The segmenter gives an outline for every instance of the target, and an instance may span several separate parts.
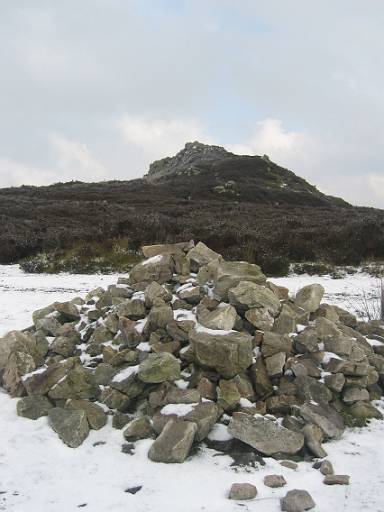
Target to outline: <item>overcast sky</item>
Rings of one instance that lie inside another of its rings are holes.
[[[188,141],[197,140],[221,145],[237,153],[268,154],[271,159],[303,176],[326,193],[341,196],[355,204],[384,207],[384,4],[382,0],[103,0],[0,0],[0,186],[27,184],[46,184],[74,179],[88,181],[137,178],[146,172],[151,161],[176,153]]]

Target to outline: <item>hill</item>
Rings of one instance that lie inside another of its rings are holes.
[[[113,181],[94,183],[70,182],[41,187],[27,186],[0,189],[0,217],[3,225],[0,234],[0,263],[14,262],[37,253],[72,247],[76,243],[101,242],[116,239],[129,239],[129,248],[134,249],[143,244],[178,241],[193,238],[203,241],[229,259],[245,259],[261,263],[266,271],[289,261],[323,260],[338,263],[357,264],[363,259],[384,257],[384,210],[354,207],[341,199],[325,195],[294,173],[275,164],[266,157],[233,155],[222,148],[189,142],[176,156],[153,162],[145,178],[128,181]]]

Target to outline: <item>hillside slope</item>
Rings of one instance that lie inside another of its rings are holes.
[[[70,247],[77,241],[100,240],[122,237],[128,237],[134,247],[144,243],[169,242],[193,238],[202,240],[229,258],[241,258],[273,266],[274,262],[281,259],[297,261],[323,259],[339,263],[357,263],[363,258],[384,257],[384,211],[370,208],[355,208],[341,199],[327,196],[292,172],[273,163],[266,157],[233,155],[222,148],[195,143],[190,143],[174,157],[154,162],[145,178],[128,181],[114,181],[94,183],[69,182],[43,187],[26,186],[0,189],[0,217],[2,224],[0,235],[0,263],[8,263],[38,252]]]

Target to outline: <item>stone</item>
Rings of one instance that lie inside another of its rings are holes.
[[[294,338],[294,345],[297,352],[302,353],[314,353],[319,351],[319,340],[317,336],[317,333],[315,329],[311,327],[307,327]]]
[[[53,406],[47,397],[39,395],[31,395],[21,398],[17,403],[17,413],[19,416],[35,420],[43,416],[47,416],[49,411]]]
[[[152,437],[153,431],[151,424],[150,418],[147,416],[142,416],[137,418],[130,422],[128,426],[123,433],[124,437],[127,441],[136,441],[140,439],[146,439]]]
[[[265,308],[272,316],[276,316],[280,309],[280,299],[270,290],[268,288],[249,281],[240,281],[238,285],[228,291],[229,302],[234,306],[239,313],[244,312],[252,308]]]
[[[291,512],[303,512],[311,509],[315,507],[316,505],[309,493],[307,491],[295,489],[290,491],[282,498],[280,502],[282,511]]]
[[[198,242],[196,246],[189,251],[186,256],[190,263],[190,268],[192,272],[197,272],[202,267],[206,265],[210,262],[216,260],[220,260],[222,259],[221,255],[217,253],[209,248],[202,242]]]
[[[219,385],[217,389],[217,402],[220,407],[225,411],[232,411],[237,406],[240,401],[241,397],[235,382],[230,380],[220,380]]]
[[[197,427],[195,437],[197,441],[201,441],[206,438],[216,422],[219,418],[221,413],[219,408],[217,404],[213,402],[204,402],[195,406],[192,411],[186,414],[183,418],[183,420],[195,423]]]
[[[205,306],[199,306],[197,309],[197,318],[199,323],[205,327],[209,329],[216,330],[226,330],[224,331],[232,330],[235,326],[237,315],[235,308],[232,305],[222,304],[217,308],[211,311],[209,311]]]
[[[337,337],[329,337],[324,339],[324,348],[326,351],[334,353],[341,356],[348,356],[351,354],[354,343],[354,339],[344,336]]]
[[[146,310],[144,301],[137,299],[130,299],[125,301],[118,305],[116,310],[119,317],[123,317],[127,318],[131,320],[138,320],[144,318],[146,315]]]
[[[316,379],[312,378],[308,376],[298,376],[295,381],[297,388],[297,395],[303,402],[306,401],[310,402],[310,401],[322,404],[323,403],[327,403],[331,401],[333,397],[332,393],[325,384]]]
[[[178,404],[182,403],[187,404],[198,403],[201,399],[201,395],[199,389],[180,389],[176,387],[171,387],[168,391],[165,398],[165,402],[168,403]]]
[[[35,370],[36,366],[35,362],[32,356],[23,352],[15,351],[10,354],[2,376],[2,380],[3,386],[12,397],[19,397],[25,395],[25,388],[22,379],[23,375],[27,374]]]
[[[192,446],[195,435],[197,431],[197,427],[195,423],[186,421],[182,421],[171,419],[167,423],[159,436],[154,442],[149,450],[148,455],[149,459],[155,462],[174,463],[180,463],[184,462],[188,455]]]
[[[287,334],[296,332],[296,325],[297,321],[296,319],[296,315],[292,309],[292,308],[285,304],[284,304],[278,316],[275,320],[273,327],[273,332],[281,334]]]
[[[245,312],[245,318],[257,329],[263,331],[270,331],[274,324],[274,319],[273,317],[266,308],[252,308]]]
[[[174,267],[174,263],[170,254],[166,254],[162,255],[160,254],[152,257],[140,263],[133,268],[130,273],[130,283],[132,284],[144,282],[150,283],[154,281],[160,284],[164,284],[172,278]]]
[[[178,295],[180,299],[185,301],[190,304],[195,305],[199,303],[204,295],[204,291],[202,287],[198,286],[189,286],[188,284],[188,287],[184,288],[177,292]]]
[[[330,475],[334,474],[334,471],[332,463],[328,460],[323,460],[320,465],[319,469],[322,474],[325,475]]]
[[[147,358],[139,365],[138,374],[138,378],[145,383],[160,383],[166,381],[173,381],[180,378],[180,363],[178,359],[171,354],[165,352],[157,354],[149,354]]]
[[[229,289],[236,287],[241,281],[247,281],[262,285],[266,283],[266,277],[262,272],[260,266],[246,262],[240,262],[236,261],[232,262],[225,261],[221,261],[212,268],[212,278],[214,285],[214,290],[217,295],[227,301],[227,298]]]
[[[306,424],[302,430],[305,438],[305,443],[308,448],[312,453],[314,455],[319,458],[323,458],[327,456],[327,452],[323,448],[321,445],[324,436],[322,430],[316,425],[310,424]]]
[[[54,400],[63,399],[94,399],[98,397],[100,393],[100,390],[98,386],[95,382],[91,370],[87,369],[80,365],[76,365],[73,369],[71,369],[55,384],[51,387],[48,393],[49,398]]]
[[[153,281],[153,282],[149,284],[144,293],[145,297],[145,305],[150,309],[153,305],[155,299],[160,298],[165,302],[170,302],[172,298],[172,293],[167,290],[164,286],[157,283],[157,282]]]
[[[174,318],[174,313],[172,307],[169,305],[164,303],[160,304],[156,303],[151,309],[147,318],[147,322],[145,328],[147,332],[152,332],[160,328],[165,329],[169,323],[173,322]]]
[[[171,244],[161,244],[146,246],[142,246],[141,250],[145,257],[146,258],[151,258],[158,255],[168,254],[173,255],[190,251],[194,246],[193,240],[186,242],[182,242]]]
[[[265,358],[266,369],[269,377],[276,377],[282,375],[286,359],[286,353],[280,352],[269,357]]]
[[[273,393],[273,386],[269,377],[264,361],[262,357],[258,357],[255,364],[251,366],[249,371],[251,380],[252,381],[256,396],[260,400],[264,399]]]
[[[363,424],[367,420],[372,418],[379,419],[383,419],[383,416],[379,410],[372,404],[368,402],[356,402],[351,405],[347,410],[349,415],[358,420],[362,420]]]
[[[251,500],[255,498],[257,494],[257,489],[254,485],[247,483],[234,483],[231,487],[228,497],[229,499],[239,501],[247,500]]]
[[[133,420],[133,418],[131,415],[122,413],[122,412],[117,411],[113,414],[112,423],[112,427],[120,430],[126,426],[129,422]]]
[[[112,379],[116,374],[119,371],[111,365],[109,364],[104,363],[100,363],[96,368],[94,372],[94,380],[96,384],[105,386],[109,385]]]
[[[45,307],[37,310],[32,313],[32,317],[34,325],[36,325],[36,322],[41,319],[48,316],[56,311],[56,303],[55,303]]]
[[[289,469],[296,470],[298,466],[299,465],[295,462],[290,460],[282,460],[284,461],[280,461],[280,465]]]
[[[265,486],[272,488],[279,488],[285,486],[287,482],[286,482],[285,478],[281,475],[266,475],[263,481]]]
[[[79,340],[75,337],[70,337],[60,336],[56,337],[52,344],[51,343],[50,349],[54,352],[66,358],[73,356],[76,350],[76,345]]]
[[[85,412],[82,410],[69,410],[57,407],[50,409],[48,413],[50,425],[64,443],[71,448],[75,448],[81,445],[88,436],[89,432],[89,427]]]
[[[60,327],[61,329],[61,325],[60,323],[56,317],[51,315],[37,320],[35,326],[36,324],[36,329],[42,331],[45,335],[50,336],[55,336],[58,334]]]
[[[327,474],[322,482],[327,485],[349,485],[350,481],[350,477],[347,475],[343,475]]]
[[[65,409],[73,410],[77,410],[84,411],[90,428],[96,430],[98,430],[105,426],[107,422],[107,416],[105,412],[101,406],[95,403],[91,402],[87,400],[79,399],[69,399],[65,405]]]
[[[61,316],[65,318],[65,320],[70,322],[73,321],[78,321],[80,318],[80,314],[78,309],[74,303],[70,302],[65,302],[61,303],[56,303],[55,306],[56,311],[60,313]]]
[[[4,337],[0,338],[0,371],[4,369],[7,364],[11,352],[20,352],[35,356],[35,363],[40,356],[38,349],[36,340],[32,334],[19,331],[9,331]]]
[[[318,404],[305,402],[300,408],[300,415],[307,421],[319,426],[322,430],[327,438],[333,439],[337,439],[341,437],[345,429],[343,418],[338,412],[327,404]]]
[[[315,312],[319,307],[325,291],[323,287],[319,284],[314,284],[305,286],[299,290],[296,294],[294,301],[295,305],[307,311],[311,312]]]
[[[229,333],[217,334],[217,331],[202,330],[196,328],[190,331],[189,337],[195,360],[200,365],[204,367],[213,368],[221,375],[225,378],[230,378],[249,367],[252,363],[252,337],[246,333],[233,331]]]
[[[253,417],[243,413],[234,413],[228,427],[228,431],[232,436],[249,445],[265,455],[271,455],[281,453],[294,454],[301,450],[304,444],[304,438],[303,434],[291,431],[281,426],[277,423],[265,417]]]
[[[263,338],[261,346],[261,350],[262,354],[265,358],[272,356],[280,352],[289,353],[292,351],[292,343],[290,339],[287,335],[282,335],[272,332],[265,332]]]
[[[344,386],[345,382],[345,378],[343,374],[341,373],[337,373],[330,375],[326,375],[324,378],[324,382],[327,387],[331,390],[337,393],[341,392]]]
[[[350,404],[361,401],[368,401],[369,399],[369,394],[368,390],[364,388],[354,387],[349,387],[344,390],[342,399],[346,404]]]

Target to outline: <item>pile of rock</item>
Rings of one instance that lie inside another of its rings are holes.
[[[324,289],[317,284],[304,287],[291,299],[287,289],[268,282],[258,266],[244,262],[228,262],[202,243],[186,243],[144,247],[143,252],[148,259],[134,267],[128,278],[119,278],[117,285],[92,290],[84,299],[76,298],[69,302],[53,304],[33,314],[33,326],[23,331],[12,331],[0,340],[0,376],[3,387],[14,397],[21,397],[17,404],[18,415],[33,419],[48,415],[50,424],[67,446],[78,447],[92,429],[102,429],[110,415],[115,428],[124,428],[124,438],[130,442],[145,438],[155,438],[148,455],[152,461],[182,463],[190,453],[192,446],[203,441],[213,448],[233,455],[246,454],[245,460],[261,460],[262,455],[298,460],[327,456],[322,442],[341,437],[346,425],[363,425],[368,419],[382,417],[371,401],[382,397],[384,385],[384,324],[379,322],[359,323],[353,315],[337,307],[321,303]]]

